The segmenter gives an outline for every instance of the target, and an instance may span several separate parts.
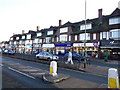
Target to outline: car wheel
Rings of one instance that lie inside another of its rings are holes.
[[[37,59],[39,59],[38,55],[36,58]]]

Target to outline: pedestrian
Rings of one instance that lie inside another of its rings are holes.
[[[73,64],[72,57],[72,53],[73,52],[69,51],[68,58],[67,62],[64,63],[68,64],[70,61],[72,65]]]

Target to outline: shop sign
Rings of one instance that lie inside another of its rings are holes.
[[[56,46],[53,44],[44,44],[43,43],[42,48],[52,48]]]
[[[41,45],[39,44],[34,44],[33,47],[41,47]]]
[[[55,44],[55,47],[71,47],[72,46],[71,43],[67,43],[63,44]]]
[[[86,47],[97,47],[98,45],[98,43],[86,43]],[[74,43],[73,46],[76,47],[84,47],[84,43]]]

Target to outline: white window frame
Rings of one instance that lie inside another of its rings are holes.
[[[42,39],[39,39],[38,43],[42,43]]]
[[[110,38],[116,39],[120,38],[120,29],[114,29],[109,31],[111,32],[109,33],[112,33],[112,37],[111,35]]]
[[[90,23],[90,24],[86,24],[86,25],[84,24],[84,25],[80,25],[80,30],[85,30],[85,28],[86,28],[87,31],[88,29],[92,29],[92,24]],[[86,26],[86,27],[85,27]]]
[[[51,41],[51,37],[46,37],[46,43],[50,43]]]
[[[106,39],[107,37],[107,32],[101,32],[103,33],[103,37],[101,37]]]
[[[28,34],[27,37],[27,39],[31,39],[31,34]]]
[[[53,35],[53,31],[47,31],[47,35]]]
[[[42,33],[40,31],[38,34],[37,32],[37,37],[42,36]]]
[[[69,41],[71,41],[71,35],[69,35]]]
[[[16,37],[16,40],[19,40],[19,37]]]
[[[25,39],[25,36],[22,36],[22,39]]]
[[[85,40],[85,33],[83,33],[79,35],[80,40]],[[90,40],[90,33],[86,33],[86,40]]]
[[[109,25],[120,24],[120,17],[116,17],[118,18],[110,18],[109,21]]]
[[[67,41],[68,34],[67,36],[67,34],[63,34],[61,35],[60,36],[60,41]]]
[[[100,40],[104,39],[103,38],[103,34],[104,33],[100,32]]]
[[[75,41],[77,41],[77,37],[79,36],[75,35]]]
[[[96,40],[96,33],[93,33],[93,40]]]
[[[65,28],[60,28],[60,33],[64,33],[68,32],[68,27],[63,27]]]

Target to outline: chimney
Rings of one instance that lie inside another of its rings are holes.
[[[22,30],[22,34],[26,33],[25,32],[25,30]]]
[[[62,20],[59,20],[59,26],[62,25]]]
[[[15,35],[15,33],[12,34]]]
[[[40,29],[39,25],[38,27],[37,25],[37,31],[41,30]]]
[[[102,9],[100,9],[99,8],[98,13],[99,22],[102,22]]]

